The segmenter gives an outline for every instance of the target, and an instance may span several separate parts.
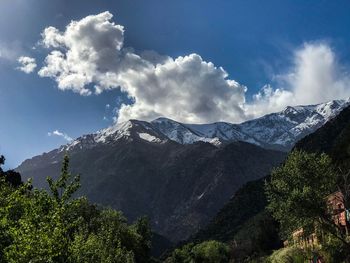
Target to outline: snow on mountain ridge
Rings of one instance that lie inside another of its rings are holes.
[[[236,141],[243,141],[258,145],[266,148],[284,150],[289,150],[298,140],[322,126],[327,121],[335,116],[344,108],[350,104],[350,99],[346,100],[336,100],[316,105],[298,106],[289,106],[280,112],[268,114],[259,118],[247,121],[239,124],[235,124],[224,122],[218,122],[207,124],[186,124],[162,117],[149,122],[136,120],[131,120],[121,123],[115,124],[94,134],[86,135],[80,137],[69,144],[59,149],[68,151],[72,150],[76,147],[83,148],[90,148],[100,143],[112,143],[121,139],[129,140],[140,139],[153,143],[158,143],[171,140],[181,144],[191,144],[197,142],[208,142],[217,146],[221,144]]]

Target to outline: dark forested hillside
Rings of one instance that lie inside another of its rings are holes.
[[[278,224],[266,209],[267,201],[264,189],[264,183],[267,177],[255,181],[249,182],[241,188],[207,225],[189,239],[189,242],[202,242],[206,240],[217,240],[242,245],[242,243],[245,250],[244,254],[255,253],[259,250],[268,250],[281,245],[278,235]],[[350,107],[343,110],[339,115],[329,121],[315,132],[307,136],[298,142],[294,148],[314,153],[320,153],[324,152],[330,155],[334,161],[338,164],[349,166],[350,154]],[[250,249],[253,242],[254,250]]]
[[[202,242],[208,240],[216,240],[228,243],[235,247],[234,251],[236,259],[240,258],[244,258],[250,255],[264,254],[272,250],[280,247],[282,243],[278,234],[278,224],[265,208],[267,204],[264,188],[266,177],[258,180],[249,182],[239,189],[236,193],[230,200],[218,213],[207,226],[202,229],[196,234],[190,238],[188,242]]]
[[[121,210],[130,221],[145,214],[149,216],[155,231],[174,241],[184,239],[198,230],[201,226],[205,225],[244,183],[266,176],[274,166],[278,165],[283,159],[286,154],[276,151],[266,150],[251,144],[240,142],[233,143],[222,147],[216,147],[208,143],[197,143],[189,145],[183,145],[170,141],[163,143],[154,143],[136,138],[132,140],[119,140],[110,144],[103,144],[90,148],[78,149],[70,152],[71,168],[73,172],[81,174],[82,189],[80,193],[86,194],[91,201]],[[60,161],[64,153],[57,150],[26,161],[17,169],[25,178],[34,177],[33,184],[43,188],[46,176],[58,177]]]
[[[264,186],[265,178],[263,178],[255,181],[249,182],[239,189],[236,193],[222,209],[218,213],[205,228],[201,229],[192,239],[200,241],[211,239],[214,239],[222,241],[228,241],[232,240],[243,224],[250,218],[261,212],[267,204],[267,202],[264,191]]]
[[[296,144],[295,149],[304,150],[308,152],[324,152],[330,155],[335,162],[345,164],[345,163],[349,164],[350,158],[350,107],[347,107],[337,116],[328,122],[323,126],[315,132],[307,136]]]
[[[264,191],[264,184],[265,178],[259,180],[250,182],[243,186],[234,196],[219,212],[206,227],[202,229],[192,239],[200,241],[211,239],[216,239],[222,241],[229,241],[234,239],[238,231],[242,229],[245,222],[254,216],[262,212],[267,204],[266,197]],[[330,154],[335,160],[342,161],[349,160],[350,156],[350,107],[344,109],[341,113],[316,131],[298,142],[294,148],[311,152],[324,152]]]

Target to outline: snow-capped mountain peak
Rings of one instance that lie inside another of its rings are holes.
[[[322,126],[327,121],[335,116],[344,108],[350,104],[349,100],[336,100],[316,105],[298,106],[289,106],[279,112],[268,114],[259,118],[247,121],[239,124],[235,124],[224,122],[218,122],[207,124],[187,124],[178,122],[164,117],[158,118],[150,122],[135,120],[131,120],[113,125],[94,134],[86,135],[80,137],[69,144],[61,147],[61,151],[65,150],[68,151],[77,148],[90,148],[102,143],[113,143],[122,139],[127,141],[140,140],[150,143],[163,143],[170,140],[182,144],[192,144],[196,142],[207,142],[217,146],[221,144],[228,143],[234,141],[243,141],[258,145],[266,148],[284,150],[289,150],[298,140]]]

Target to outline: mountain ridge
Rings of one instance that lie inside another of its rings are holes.
[[[24,161],[16,170],[22,174],[24,179],[32,177],[34,185],[40,188],[47,187],[45,176],[58,177],[62,158],[66,153],[71,157],[72,172],[81,174],[82,184],[81,192],[94,202],[122,210],[130,220],[142,215],[149,215],[155,230],[173,241],[184,240],[207,223],[244,183],[261,178],[269,174],[270,170],[283,161],[286,153],[276,150],[273,142],[284,139],[280,142],[288,142],[281,148],[286,151],[293,146],[298,137],[312,132],[341,111],[350,101],[333,101],[323,104],[307,106],[288,107],[281,112],[269,114],[260,118],[239,124],[220,122],[212,124],[185,124],[164,118],[160,118],[150,122],[135,120],[119,123],[93,134],[84,135],[69,143],[51,151]],[[248,131],[255,134],[255,138],[249,135]]]
[[[287,151],[291,150],[295,143],[302,138],[318,129],[328,121],[339,114],[340,111],[350,104],[350,99],[345,100],[335,100],[328,102],[319,104],[302,106],[288,106],[282,111],[265,115],[256,119],[246,121],[239,124],[234,124],[226,122],[217,122],[206,124],[188,124],[179,122],[163,117],[158,118],[150,122],[138,120],[130,120],[122,123],[118,123],[94,133],[81,136],[70,143],[59,148],[63,151],[69,151],[77,146],[81,148],[86,147],[93,147],[100,143],[110,143],[122,138],[127,139],[133,139],[138,138],[154,143],[163,143],[170,140],[182,144],[192,144],[198,142],[207,142],[217,146],[236,141],[242,141],[254,144],[267,149],[273,149],[283,151]],[[132,128],[133,136],[129,133]]]

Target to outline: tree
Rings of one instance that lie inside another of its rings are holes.
[[[224,263],[229,261],[230,254],[230,250],[228,246],[228,245],[225,244],[218,241],[212,240],[211,241],[207,241],[199,244],[195,246],[192,250],[194,257],[194,261],[200,263],[198,262],[205,263]]]
[[[72,176],[68,169],[69,167],[69,159],[68,155],[65,155],[63,161],[63,162],[61,170],[61,174],[57,181],[54,181],[51,177],[47,177],[47,181],[49,185],[51,193],[58,204],[60,206],[64,206],[69,200],[75,192],[79,189],[80,185],[80,177],[81,176],[77,175],[73,177]]]
[[[196,245],[192,243],[187,244],[181,248],[176,249],[172,254],[166,261],[168,263],[224,263],[229,262],[230,258],[230,250],[229,246],[221,242],[213,240],[205,241]]]
[[[141,217],[136,221],[132,227],[138,236],[138,242],[133,242],[138,246],[133,250],[137,251],[135,260],[140,263],[149,261],[146,259],[150,258],[151,245],[152,233],[151,231],[149,219],[146,217]]]
[[[133,246],[137,246],[138,238],[134,233],[131,228],[127,226],[125,218],[123,217],[121,213],[110,209],[101,211],[101,212],[94,222],[96,228],[95,231],[89,231],[86,227],[86,225],[82,226],[74,237],[74,239],[70,247],[70,262],[79,263],[92,263],[96,262],[107,263],[131,263],[135,262],[135,255],[133,250]]]
[[[0,166],[5,164],[5,160],[6,160],[4,156],[2,154],[0,157]],[[2,170],[2,169],[1,168],[1,170]]]
[[[73,176],[69,171],[69,158],[65,155],[60,177],[55,181],[48,177],[48,182],[50,189],[49,193],[44,190],[32,189],[30,181],[15,188],[4,177],[0,177],[0,263],[25,263],[29,262],[44,263],[87,263],[91,262],[118,263],[149,262],[150,234],[149,225],[147,219],[141,219],[133,225],[128,225],[121,212],[110,209],[102,209],[89,203],[86,198],[73,198],[80,185],[79,176]]]
[[[332,164],[332,160],[325,154],[311,154],[301,151],[292,151],[289,155],[285,163],[281,166],[273,170],[270,181],[266,185],[266,189],[267,197],[269,202],[268,207],[272,214],[281,224],[282,235],[286,238],[290,237],[291,233],[299,228],[303,228],[305,235],[309,234],[315,231],[315,226],[343,241],[346,245],[346,239],[337,231],[337,227],[329,212],[326,197],[330,194],[337,190],[337,175]]]
[[[37,190],[28,193],[24,193],[25,186],[12,194],[10,198],[9,207],[19,204],[21,213],[18,220],[11,220],[10,234],[12,239],[12,244],[5,249],[5,254],[8,262],[67,262],[69,256],[68,251],[69,246],[72,236],[70,235],[71,231],[77,224],[78,217],[70,221],[66,220],[66,212],[71,206],[75,206],[79,199],[75,200],[70,199],[73,194],[79,187],[79,176],[72,177],[68,170],[69,162],[68,156],[64,156],[61,174],[57,181],[54,181],[50,178],[47,179],[51,192],[50,194],[45,191]]]
[[[0,158],[0,177],[4,178],[6,182],[15,187],[22,185],[22,182],[21,177],[19,173],[13,170],[9,170],[5,172],[3,170],[1,167],[1,166],[5,164],[5,158],[2,154],[0,157]]]

